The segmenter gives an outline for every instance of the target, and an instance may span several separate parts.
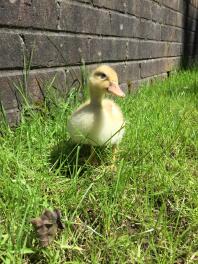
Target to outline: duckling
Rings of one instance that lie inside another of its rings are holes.
[[[106,93],[110,93],[117,96],[122,97],[126,96],[122,90],[121,90],[118,84],[118,77],[116,72],[110,67],[106,65],[102,65],[97,68],[91,73],[88,84],[89,88],[90,99],[79,107],[72,115],[68,122],[67,128],[72,140],[76,143],[80,143],[87,144],[93,146],[101,146],[109,144],[115,146],[119,144],[123,136],[124,132],[124,127],[125,121],[121,110],[117,104],[112,100],[104,98]]]

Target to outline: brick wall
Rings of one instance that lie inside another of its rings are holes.
[[[20,95],[16,88],[20,86],[25,87],[33,100],[42,100],[42,86],[56,76],[55,84],[62,89],[68,89],[74,78],[79,75],[79,66],[83,60],[90,67],[99,63],[109,63],[118,71],[120,82],[124,84],[131,83],[135,85],[144,80],[157,76],[163,76],[180,65],[182,61],[189,62],[198,56],[198,8],[198,0],[178,0],[63,0],[0,0],[0,99],[11,123],[17,121],[20,107]],[[26,78],[22,69],[28,68],[28,61],[32,62]]]

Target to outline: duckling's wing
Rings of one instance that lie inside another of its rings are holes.
[[[109,139],[109,143],[114,144],[119,144],[123,136],[124,132],[124,127],[125,123],[123,115],[121,110],[119,106],[112,101],[107,99],[104,102],[103,108],[105,113],[106,119],[105,125],[103,131],[104,134],[104,138],[108,138]]]
[[[68,122],[67,127],[69,133],[71,137],[75,142],[80,143],[87,143],[87,139],[94,126],[94,114],[92,110],[89,106],[90,105],[85,105],[81,107],[74,112]]]

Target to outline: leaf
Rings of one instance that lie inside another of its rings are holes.
[[[78,246],[74,246],[65,244],[61,244],[63,245],[60,245],[61,249],[75,250],[82,252],[83,250],[84,249]]]
[[[61,218],[61,214],[60,210],[56,209],[53,211],[46,209],[43,214],[39,217],[33,218],[31,221],[32,224],[35,228],[36,234],[40,242],[40,245],[43,247],[47,247],[55,238],[58,232],[58,229],[63,230],[65,227],[64,223],[62,223]]]
[[[21,254],[25,255],[26,254],[31,254],[35,252],[30,248],[24,248],[22,249],[21,250]]]

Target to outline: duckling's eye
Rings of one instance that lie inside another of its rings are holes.
[[[99,73],[96,73],[96,76],[102,79],[106,79],[107,76],[105,76],[107,75],[101,72],[97,72]]]

